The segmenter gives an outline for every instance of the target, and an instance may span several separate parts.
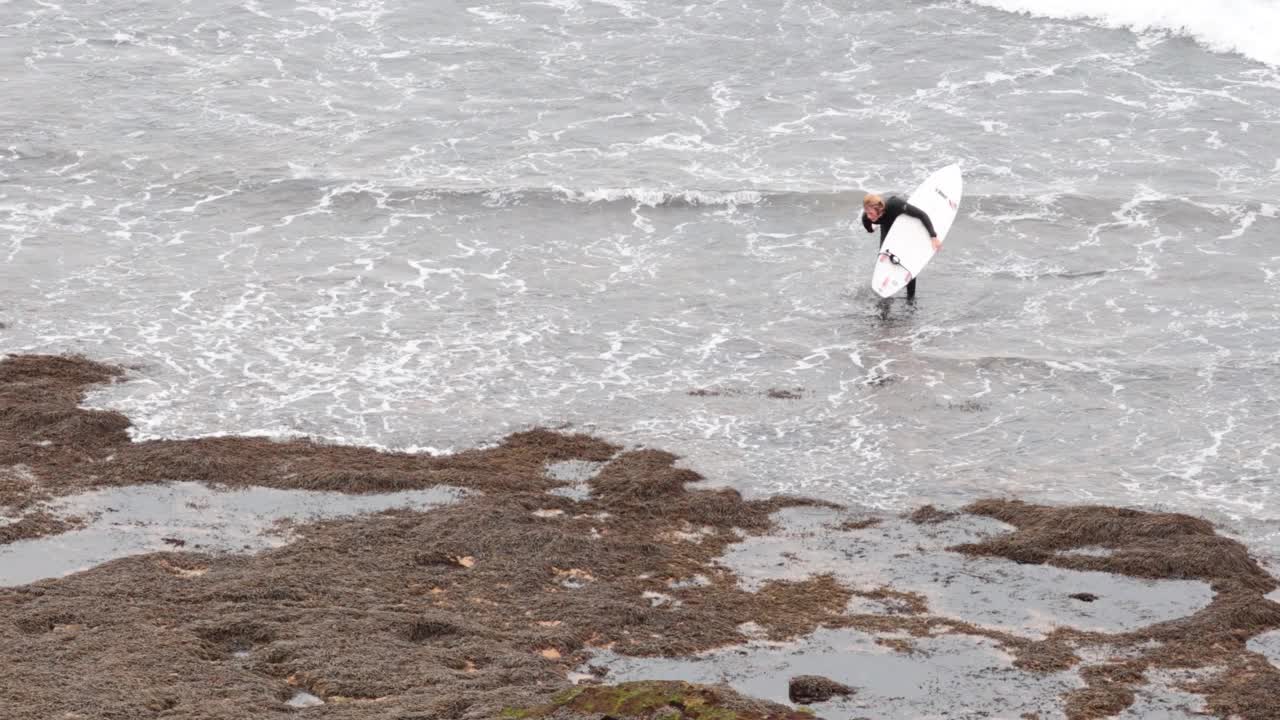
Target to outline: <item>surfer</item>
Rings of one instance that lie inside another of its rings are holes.
[[[862,224],[868,233],[874,232],[874,225],[880,225],[880,246],[882,246],[894,221],[898,216],[905,214],[919,220],[929,234],[934,252],[940,251],[942,244],[927,213],[898,196],[891,196],[887,201],[877,194],[867,194],[863,201],[864,209],[861,218]],[[909,300],[914,298],[917,279],[913,277],[907,285],[907,296]]]

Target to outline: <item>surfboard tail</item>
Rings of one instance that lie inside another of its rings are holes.
[[[883,297],[888,297],[899,291],[909,283],[914,276],[910,270],[898,262],[894,262],[894,258],[888,253],[881,253],[877,271],[873,277],[872,286],[877,293]]]

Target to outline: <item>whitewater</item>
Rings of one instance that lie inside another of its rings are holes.
[[[1106,27],[1130,30],[1141,35],[1180,35],[1192,38],[1214,51],[1236,53],[1272,66],[1280,65],[1280,42],[1273,29],[1280,26],[1280,4],[1270,0],[1223,0],[1219,2],[1188,1],[1176,3],[1154,2],[1138,2],[1118,3],[1101,0],[1066,1],[1044,0],[973,0],[974,4],[1037,17],[1084,21]]]

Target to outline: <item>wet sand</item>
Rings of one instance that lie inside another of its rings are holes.
[[[0,708],[11,718],[201,717],[488,718],[712,717],[803,718],[786,695],[790,677],[823,675],[855,691],[811,706],[820,717],[1182,717],[1199,711],[1218,717],[1276,718],[1279,694],[1277,582],[1241,546],[1198,518],[1103,507],[1043,507],[995,498],[950,511],[924,508],[906,517],[865,517],[811,498],[747,501],[730,489],[702,489],[699,476],[659,449],[622,449],[596,438],[538,430],[512,435],[495,447],[439,457],[241,437],[132,443],[124,415],[78,407],[87,386],[124,380],[124,372],[82,358],[27,356],[0,361],[0,612]]]

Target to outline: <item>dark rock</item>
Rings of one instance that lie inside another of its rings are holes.
[[[846,696],[856,693],[854,689],[821,676],[804,675],[794,677],[790,680],[789,689],[789,696],[792,702],[799,704],[810,704],[827,701],[836,696]]]

